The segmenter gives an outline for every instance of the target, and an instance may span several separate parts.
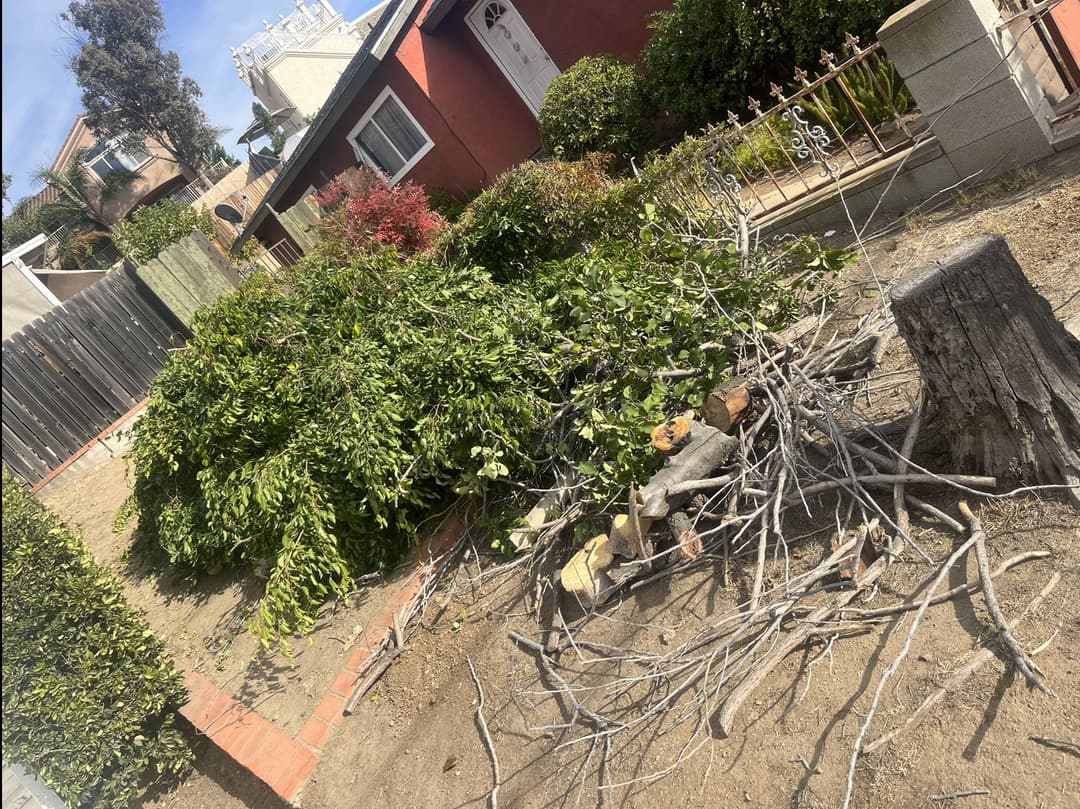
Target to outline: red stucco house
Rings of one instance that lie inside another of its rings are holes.
[[[265,199],[246,224],[239,241],[255,236],[268,245],[286,236],[272,212],[284,210],[349,167],[365,163],[383,170],[394,183],[409,180],[456,195],[488,186],[500,173],[535,154],[541,148],[536,116],[549,82],[581,57],[606,51],[633,63],[650,36],[649,21],[654,13],[671,7],[671,0],[392,0],[294,151],[289,157]]]

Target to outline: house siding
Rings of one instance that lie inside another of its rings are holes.
[[[466,18],[474,3],[470,0],[461,0],[434,33],[423,33],[418,26],[433,0],[419,5],[385,62],[379,66],[275,207],[283,211],[297,202],[311,184],[319,188],[342,171],[358,163],[347,138],[350,131],[381,91],[389,85],[435,144],[404,178],[431,188],[441,188],[459,195],[488,186],[503,172],[534,154],[541,146],[536,118],[467,25]],[[671,7],[673,0],[577,0],[573,3],[544,0],[513,0],[514,5],[561,71],[583,56],[607,51],[633,63],[650,36],[648,23],[654,13]]]

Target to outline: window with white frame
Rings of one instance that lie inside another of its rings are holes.
[[[151,155],[142,146],[124,146],[118,138],[100,140],[94,147],[88,150],[84,158],[84,163],[103,184],[111,174],[121,171],[135,172],[150,159]]]
[[[387,86],[349,134],[348,139],[356,154],[358,160],[387,174],[392,185],[400,179],[435,145],[391,89]]]

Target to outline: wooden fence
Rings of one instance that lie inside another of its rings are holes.
[[[171,349],[179,348],[189,334],[193,312],[233,289],[234,277],[217,251],[200,233],[166,250],[159,258],[137,269],[128,262],[2,342],[2,462],[29,484],[39,483],[145,398],[151,383],[163,367]]]

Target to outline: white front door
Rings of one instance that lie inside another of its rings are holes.
[[[508,1],[492,2],[481,0],[468,15],[469,24],[486,49],[534,114],[538,113],[548,87],[553,79],[560,75],[560,71],[518,13]]]

